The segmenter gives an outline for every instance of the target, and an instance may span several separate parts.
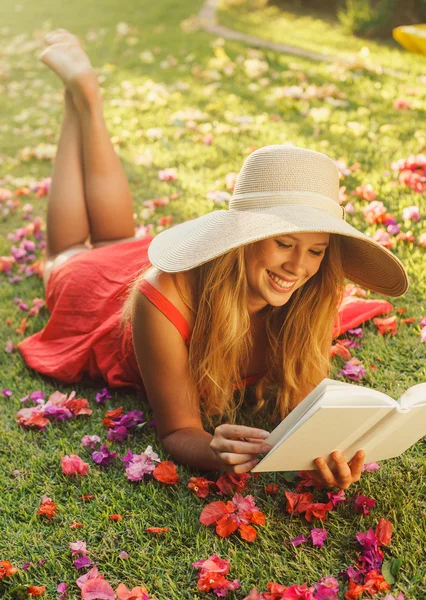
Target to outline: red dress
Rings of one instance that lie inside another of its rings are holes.
[[[68,384],[77,383],[86,373],[92,380],[104,379],[110,387],[130,387],[144,389],[134,353],[130,324],[124,330],[120,328],[121,311],[128,287],[143,267],[150,265],[147,254],[152,235],[142,239],[110,245],[75,255],[52,271],[46,291],[47,306],[51,314],[48,323],[41,331],[23,340],[18,346],[28,366],[43,374]],[[336,321],[334,333],[338,335],[372,317],[392,309],[392,304],[383,300],[366,300],[348,297],[344,299],[339,311],[339,317]],[[138,289],[178,328],[187,345],[190,337],[190,329],[184,317],[172,303],[147,281],[143,281]],[[234,388],[255,383],[263,374],[257,374],[234,384]]]
[[[152,236],[143,239],[106,246],[73,256],[52,271],[46,290],[46,302],[51,315],[47,324],[41,331],[23,340],[18,346],[27,365],[43,374],[68,384],[79,382],[86,373],[92,380],[104,379],[110,387],[131,387],[143,390],[143,385],[134,353],[130,324],[124,330],[120,328],[120,315],[128,287],[143,267],[150,265],[147,252]],[[190,337],[190,328],[184,317],[172,303],[146,280],[138,288],[177,328],[188,345]],[[249,385],[261,378],[260,374],[245,379],[234,386]]]

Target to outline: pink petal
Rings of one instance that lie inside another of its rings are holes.
[[[104,574],[100,575],[96,566],[95,566],[91,569],[85,574],[79,577],[76,581],[77,585],[81,588],[82,588],[84,583],[91,579],[95,579],[99,578],[104,579]]]
[[[115,593],[113,589],[109,583],[103,579],[99,578],[90,579],[84,583],[81,589],[82,600],[115,600]]]
[[[89,465],[82,460],[78,455],[70,454],[72,455],[62,457],[61,462],[62,471],[66,475],[81,475],[86,476],[89,470]]]
[[[364,463],[363,467],[362,468],[362,472],[366,471],[368,472],[372,472],[376,471],[380,469],[380,464],[379,466],[377,462],[371,462],[367,463]]]
[[[86,555],[87,553],[86,542],[85,542],[78,540],[79,541],[69,543],[72,552],[72,556],[79,554]]]

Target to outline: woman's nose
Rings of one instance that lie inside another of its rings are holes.
[[[301,253],[294,252],[283,265],[284,270],[294,275],[301,276],[305,274],[306,269],[304,263],[303,257]]]

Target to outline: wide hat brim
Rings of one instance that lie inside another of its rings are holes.
[[[316,207],[286,204],[245,210],[217,210],[192,220],[176,225],[154,237],[148,249],[148,257],[152,265],[163,271],[171,273],[189,270],[223,254],[231,249],[280,234],[304,232],[328,232],[342,236],[342,262],[345,275],[351,281],[361,286],[388,296],[397,297],[402,295],[408,290],[408,278],[402,263],[388,250],[334,214]]]

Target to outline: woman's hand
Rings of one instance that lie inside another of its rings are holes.
[[[269,436],[269,432],[261,429],[228,424],[222,424],[216,428],[210,446],[216,456],[223,464],[223,469],[227,471],[239,474],[251,470],[259,461],[257,454],[267,452],[272,448],[263,441]]]
[[[351,460],[347,463],[342,452],[336,451],[331,454],[336,466],[336,469],[330,469],[326,461],[321,457],[316,458],[315,461],[320,471],[307,471],[313,479],[322,485],[329,487],[338,487],[343,490],[347,489],[351,484],[360,480],[362,469],[364,462],[365,454],[364,450],[359,450]]]

